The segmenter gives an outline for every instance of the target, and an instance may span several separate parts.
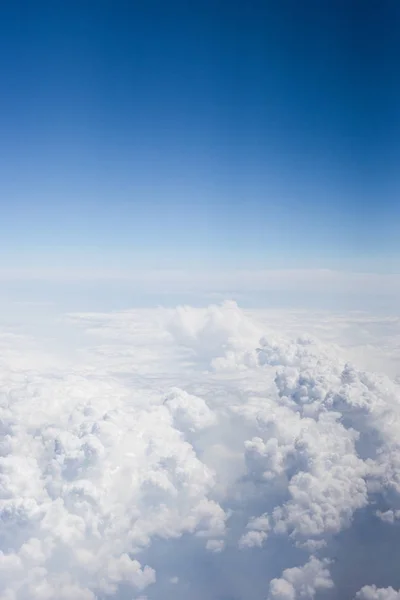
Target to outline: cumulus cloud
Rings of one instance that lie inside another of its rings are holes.
[[[400,592],[396,591],[391,587],[387,588],[378,588],[374,585],[372,586],[364,586],[356,595],[356,600],[399,600],[400,596]]]
[[[299,598],[310,599],[314,599],[317,590],[329,589],[333,587],[333,583],[330,577],[329,571],[326,567],[328,561],[321,561],[312,556],[309,561],[302,567],[297,567],[285,569],[281,578],[272,580],[270,584],[269,600],[295,600]]]
[[[188,430],[192,432],[201,429],[215,425],[217,421],[216,413],[212,412],[203,399],[188,393],[179,389],[172,389],[167,395],[164,404],[169,410],[173,418],[175,426],[180,430]]]
[[[34,359],[32,338],[5,332],[3,340],[12,340],[14,352],[2,351],[0,362],[0,600],[94,599],[205,600],[388,599],[399,598],[400,449],[399,444],[400,402],[399,386],[387,376],[365,372],[347,362],[346,349],[319,342],[309,335],[286,335],[275,323],[263,321],[259,313],[243,312],[233,301],[218,306],[68,315],[68,324],[76,333],[77,346],[72,353]]]

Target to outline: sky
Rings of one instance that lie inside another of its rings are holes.
[[[0,11],[0,210],[0,265],[2,273],[74,273],[82,269],[91,273],[155,269],[331,269],[397,273],[400,264],[399,189],[400,75],[398,71],[400,7],[396,1],[375,2],[259,1],[146,2],[72,1],[3,2]]]
[[[0,600],[400,600],[400,210],[399,195],[400,121],[400,4],[396,1],[197,1],[9,0],[0,3]]]

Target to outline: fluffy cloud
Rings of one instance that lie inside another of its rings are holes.
[[[224,533],[225,511],[208,496],[214,484],[214,475],[197,457],[192,447],[174,425],[170,410],[163,404],[146,410],[136,407],[131,393],[114,382],[59,375],[54,379],[28,375],[16,386],[9,382],[9,389],[3,393],[1,420],[3,432],[0,476],[2,531],[2,549],[6,556],[3,563],[8,568],[0,583],[4,593],[16,598],[93,597],[97,594],[115,594],[123,583],[140,590],[155,582],[156,576],[153,569],[134,558],[154,537],[175,538],[186,532],[209,536]]]
[[[356,595],[356,600],[399,600],[400,596],[400,592],[395,591],[392,587],[386,588],[378,588],[374,586],[364,586]]]
[[[203,399],[178,389],[173,389],[167,395],[164,404],[169,410],[173,418],[175,426],[180,430],[186,431],[188,430],[192,432],[201,429],[215,425],[217,420],[215,413],[211,411]]]
[[[71,351],[40,355],[40,341],[5,332],[0,365],[0,600],[143,599],[277,600],[354,598],[386,600],[398,599],[399,521],[400,507],[399,386],[384,375],[370,374],[348,364],[345,349],[315,341],[310,335],[283,336],[275,322],[265,323],[260,313],[244,312],[232,301],[217,307],[70,315],[68,319],[78,345]],[[14,351],[6,351],[10,340]]]
[[[330,577],[329,571],[326,567],[328,561],[321,561],[312,556],[311,559],[302,567],[297,567],[285,569],[281,578],[272,580],[270,584],[269,600],[294,600],[301,598],[312,600],[315,596],[317,590],[329,589],[333,587],[333,583]]]

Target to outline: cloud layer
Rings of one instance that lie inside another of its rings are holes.
[[[346,353],[337,346],[323,344],[306,335],[293,338],[278,333],[279,327],[228,302],[218,306],[69,315],[68,351],[48,359],[31,338],[6,331],[0,340],[0,600],[101,599],[105,598],[162,600],[264,600],[331,599],[394,600],[400,597],[400,436],[400,387],[386,376],[361,371],[346,362]]]

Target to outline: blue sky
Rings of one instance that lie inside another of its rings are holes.
[[[400,208],[399,195],[400,73],[398,68],[400,11],[398,2],[293,1],[275,2],[177,2],[69,1],[3,3],[0,12],[0,211],[0,267],[10,269],[63,268],[236,268],[325,268],[399,271],[400,260]]]

